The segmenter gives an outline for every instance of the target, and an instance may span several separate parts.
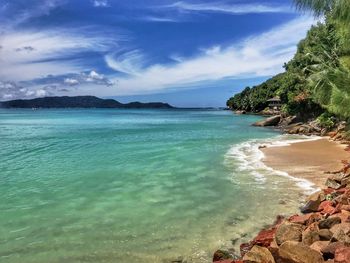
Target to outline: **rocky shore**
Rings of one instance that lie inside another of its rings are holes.
[[[324,263],[322,262],[346,263],[350,262],[350,164],[345,164],[344,169],[331,174],[328,178],[324,189],[315,193],[308,197],[305,204],[301,209],[301,214],[292,216],[285,218],[278,216],[275,223],[270,227],[259,232],[257,236],[251,241],[240,245],[240,256],[226,251],[216,251],[213,258],[213,262],[230,263],[275,263]]]
[[[343,161],[344,167],[338,171],[330,172],[323,189],[309,196],[301,209],[301,213],[287,217],[278,216],[275,222],[269,227],[260,231],[254,239],[247,243],[240,244],[240,252],[225,251],[221,250],[216,251],[213,256],[213,262],[230,263],[320,263],[328,262],[341,263],[350,263],[350,163]],[[276,127],[289,134],[295,134],[328,136],[333,140],[339,141],[345,144],[349,144],[345,131],[346,127],[346,123],[342,122],[337,123],[332,129],[322,128],[317,121],[312,121],[305,123],[298,121],[297,117],[285,117],[281,115],[275,115],[253,125],[263,127],[269,126]]]
[[[279,114],[267,118],[261,121],[259,121],[253,124],[254,126],[263,127],[275,127],[279,129],[283,132],[288,134],[311,135],[324,136],[328,136],[332,139],[336,141],[340,141],[345,144],[350,144],[349,138],[347,138],[346,129],[346,122],[342,121],[335,121],[334,125],[330,128],[324,127],[316,120],[311,120],[307,122],[303,122],[296,116],[286,116]]]

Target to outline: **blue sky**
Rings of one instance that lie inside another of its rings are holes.
[[[95,95],[101,97],[112,97],[124,102],[136,100],[143,101],[161,101],[168,102],[176,106],[193,107],[224,106],[227,98],[247,86],[258,84],[272,75],[283,71],[282,65],[294,55],[298,41],[304,37],[308,29],[314,21],[312,17],[296,12],[291,0],[212,0],[208,1],[188,0],[178,1],[164,0],[0,0],[0,100],[58,95]]]

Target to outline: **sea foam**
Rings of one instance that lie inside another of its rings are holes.
[[[319,136],[301,136],[282,135],[269,139],[256,139],[234,145],[229,149],[225,156],[225,163],[227,164],[233,161],[235,163],[239,165],[235,167],[236,171],[247,173],[254,177],[256,182],[264,183],[267,177],[274,175],[281,176],[289,179],[294,182],[299,187],[304,190],[307,195],[318,190],[318,187],[313,183],[305,179],[293,177],[286,172],[273,169],[274,168],[269,167],[262,161],[265,156],[263,152],[258,148],[262,146],[267,147],[279,147],[288,146],[292,144],[300,142],[313,141],[321,139]]]

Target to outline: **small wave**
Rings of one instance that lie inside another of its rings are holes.
[[[265,183],[267,175],[275,175],[285,177],[295,182],[296,185],[304,190],[308,194],[317,191],[318,189],[315,184],[305,179],[297,178],[290,175],[286,172],[280,171],[267,166],[262,161],[265,156],[263,152],[258,148],[263,145],[267,147],[277,147],[288,146],[292,144],[301,142],[318,140],[322,138],[318,136],[312,136],[312,137],[297,135],[299,136],[281,135],[274,138],[268,139],[257,139],[244,142],[239,144],[233,145],[225,155],[225,160],[226,164],[232,163],[232,160],[234,160],[236,170],[247,173],[254,176],[256,182],[261,183]]]

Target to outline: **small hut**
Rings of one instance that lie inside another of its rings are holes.
[[[280,97],[278,96],[276,96],[272,98],[268,100],[267,99],[268,105],[268,106],[270,109],[271,110],[280,110],[281,106],[282,106]]]

